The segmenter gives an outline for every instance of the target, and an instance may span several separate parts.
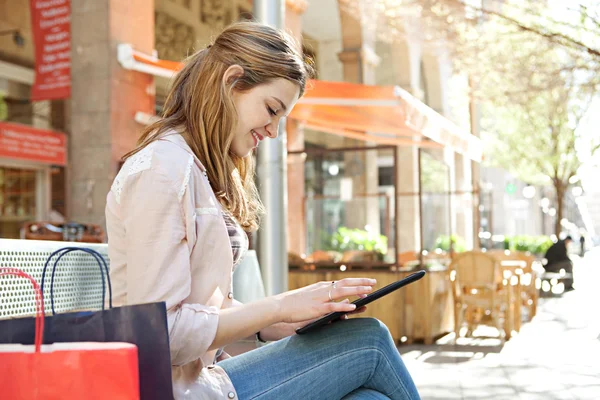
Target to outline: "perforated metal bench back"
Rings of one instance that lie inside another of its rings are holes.
[[[68,254],[61,258],[55,273],[54,290],[54,302],[56,312],[64,312],[72,310],[91,310],[100,309],[102,305],[102,279],[100,270],[95,259],[89,254],[77,251]],[[48,257],[55,251],[64,247],[83,247],[95,250],[103,256],[109,265],[107,244],[97,244],[43,241],[0,239],[0,267],[18,268],[29,274],[41,284],[43,267]],[[33,291],[30,283],[22,278],[3,275],[0,279],[0,319],[23,316],[35,315],[35,304]],[[49,268],[46,274],[44,290],[45,311],[50,312],[50,285],[51,269]]]

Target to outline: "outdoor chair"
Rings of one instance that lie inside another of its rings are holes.
[[[493,325],[499,332],[500,336],[510,336],[505,327],[507,306],[505,288],[501,272],[499,261],[491,255],[480,251],[469,251],[457,255],[452,262],[449,269],[454,301],[455,340],[459,339],[462,326],[466,321],[468,335],[472,334],[476,325],[484,323],[484,316],[489,316]]]

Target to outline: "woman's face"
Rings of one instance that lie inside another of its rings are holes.
[[[242,92],[234,92],[233,98],[238,114],[238,121],[231,147],[231,152],[240,157],[246,157],[264,140],[268,138],[277,138],[280,119],[287,116],[298,100],[300,89],[296,84],[282,78],[278,78],[266,84],[260,85],[248,91]]]

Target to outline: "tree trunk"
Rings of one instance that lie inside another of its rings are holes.
[[[562,182],[555,182],[554,184],[556,195],[557,206],[556,211],[556,217],[554,231],[554,233],[558,239],[562,229],[561,225],[561,221],[563,217],[564,209],[564,197],[565,191],[564,186]]]

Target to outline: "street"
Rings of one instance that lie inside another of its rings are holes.
[[[540,299],[538,313],[532,322],[522,324],[521,332],[502,346],[499,339],[494,338],[496,331],[478,330],[485,332],[486,336],[460,340],[458,345],[453,344],[453,335],[448,335],[431,346],[417,345],[403,346],[399,348],[424,400],[449,399],[600,399],[600,313],[597,309],[600,303],[600,249],[594,249],[581,258],[573,256],[576,290],[559,297]]]

